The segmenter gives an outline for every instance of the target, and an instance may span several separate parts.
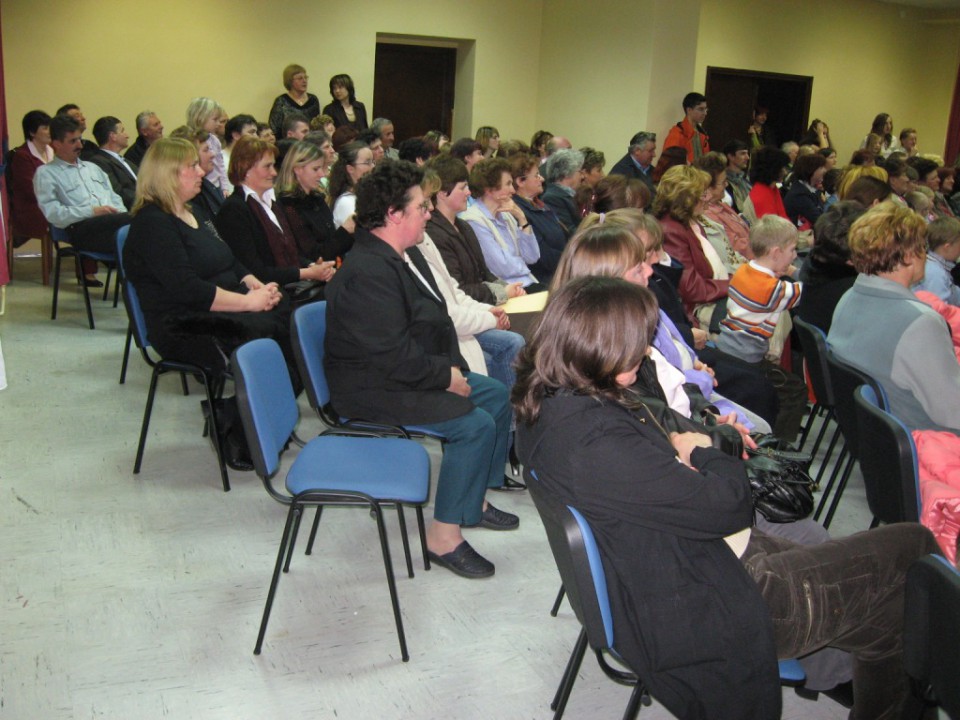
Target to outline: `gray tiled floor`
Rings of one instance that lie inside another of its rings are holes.
[[[117,385],[126,319],[123,311],[95,300],[96,331],[87,330],[78,288],[72,279],[65,283],[58,321],[49,320],[50,290],[39,285],[38,261],[20,260],[0,328],[10,388],[0,394],[0,598],[0,719],[70,718],[289,718],[305,714],[326,718],[549,718],[548,704],[579,629],[567,605],[556,620],[547,615],[559,582],[543,533],[527,493],[495,497],[495,503],[522,516],[521,529],[512,533],[468,532],[471,543],[498,565],[494,579],[471,583],[440,569],[405,578],[394,519],[391,540],[411,660],[401,663],[373,524],[363,511],[336,510],[326,513],[313,557],[297,552],[290,574],[282,578],[262,656],[251,654],[286,509],[269,499],[255,475],[231,472],[232,492],[222,493],[210,444],[202,438],[197,392],[183,398],[173,377],[162,381],[141,475],[131,475],[149,373],[139,357],[133,357],[126,386]],[[568,707],[566,718],[620,717],[630,691],[607,681],[588,657]],[[863,529],[869,521],[860,484],[854,480],[834,524],[835,535]],[[784,718],[845,718],[847,712],[827,699],[807,703],[786,689]],[[301,433],[307,437],[321,426],[305,412]],[[640,714],[652,720],[669,716],[655,705]],[[430,447],[435,467],[439,448]]]

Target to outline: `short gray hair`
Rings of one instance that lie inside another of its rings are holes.
[[[393,122],[389,119],[383,117],[379,117],[374,119],[370,125],[370,129],[376,133],[378,137],[382,136],[382,131],[385,126],[389,125],[393,125]]]
[[[544,165],[544,174],[546,182],[550,183],[554,183],[572,175],[581,169],[584,161],[584,157],[583,153],[577,150],[567,149],[562,149],[557,151],[549,157]]]
[[[150,118],[156,115],[156,113],[152,111],[148,110],[144,110],[136,116],[136,129],[139,131],[145,129],[147,126]]]
[[[628,152],[632,153],[642,149],[649,142],[656,143],[656,133],[646,131],[642,131],[637,133],[631,138]]]

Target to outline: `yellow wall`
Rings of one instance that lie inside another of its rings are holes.
[[[960,24],[923,22],[960,13],[937,13],[865,0],[489,0],[471,3],[454,0],[355,0],[349,3],[233,0],[169,0],[161,6],[89,0],[81,4],[50,0],[4,0],[0,3],[11,139],[20,142],[19,119],[28,109],[41,108],[51,112],[68,100],[82,105],[90,126],[99,115],[115,114],[132,129],[135,114],[146,107],[157,111],[168,130],[183,123],[186,103],[197,94],[215,96],[230,113],[248,112],[264,120],[273,98],[283,90],[279,73],[289,61],[307,66],[312,90],[326,103],[328,76],[341,71],[353,75],[361,101],[371,102],[377,34],[455,39],[460,46],[455,135],[466,134],[483,124],[497,125],[503,137],[527,140],[540,127],[569,136],[576,147],[589,144],[606,152],[609,168],[623,153],[630,135],[645,128],[661,137],[681,115],[679,100],[690,90],[703,91],[707,65],[815,76],[810,116],[826,118],[843,156],[859,144],[876,112],[890,112],[897,130],[908,122],[919,129],[921,150],[941,152],[960,49]]]
[[[827,121],[842,162],[848,158],[869,131],[874,115],[884,111],[892,116],[895,133],[907,125],[918,129],[920,151],[942,153],[960,50],[960,24],[922,22],[939,14],[867,0],[803,0],[702,0],[695,84],[704,85],[707,65],[814,76],[810,115]],[[711,104],[722,102],[722,98],[710,98]]]

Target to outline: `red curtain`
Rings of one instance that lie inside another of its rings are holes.
[[[10,279],[7,249],[12,241],[11,232],[8,221],[9,215],[9,208],[5,176],[5,172],[0,172],[0,236],[3,240],[2,247],[3,251],[0,255],[0,286],[9,284]],[[2,53],[2,26],[0,26],[0,149],[2,153],[0,157],[0,168],[5,169],[4,163],[7,156],[9,142],[5,101],[5,90]]]
[[[946,139],[944,157],[944,161],[947,166],[953,165],[960,153],[960,66],[958,66],[957,75],[951,106]]]

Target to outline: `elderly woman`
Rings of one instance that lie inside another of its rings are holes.
[[[711,177],[710,196],[703,215],[700,219],[709,239],[720,255],[728,272],[732,273],[742,264],[753,257],[749,241],[749,227],[742,217],[729,205],[724,202],[727,182],[727,158],[723,153],[711,152],[701,157],[696,163],[698,167],[709,173]]]
[[[543,188],[539,159],[532,155],[520,153],[513,156],[509,159],[515,189],[514,200],[533,229],[540,251],[540,259],[529,268],[543,284],[549,284],[571,232],[559,221],[554,210],[540,199]]]
[[[499,132],[495,127],[489,126],[482,126],[477,130],[476,137],[476,141],[480,144],[483,157],[485,159],[499,156],[500,144],[500,137]]]
[[[754,217],[758,219],[768,214],[774,214],[784,218],[788,218],[778,186],[784,179],[791,162],[789,155],[782,150],[774,148],[759,148],[752,154],[749,173],[752,186],[749,196],[751,202]]]
[[[307,141],[298,141],[290,148],[285,156],[275,187],[280,209],[284,213],[298,245],[308,257],[319,257],[334,261],[343,258],[353,245],[353,236],[346,225],[336,229],[331,209],[320,189],[320,182],[326,173],[327,161],[323,150],[315,144]]]
[[[823,177],[826,171],[826,159],[818,153],[799,157],[796,161],[793,172],[794,180],[784,199],[784,206],[789,218],[800,231],[811,229],[824,211],[823,188]]]
[[[124,250],[125,279],[137,289],[150,341],[163,358],[198,364],[215,374],[226,370],[226,359],[236,347],[253,338],[268,337],[275,339],[283,349],[290,368],[294,367],[289,338],[289,312],[276,283],[265,283],[241,263],[213,231],[193,214],[189,203],[200,191],[203,174],[195,146],[187,140],[176,138],[158,139],[148,150],[139,171],[132,223]],[[227,462],[236,469],[253,469],[242,455],[245,444],[241,423],[221,423],[219,429],[226,437]],[[223,421],[236,416],[231,397],[225,404]],[[295,386],[300,385],[295,370],[292,374]]]
[[[583,179],[582,171],[584,156],[581,151],[569,149],[561,149],[553,153],[543,165],[543,173],[546,184],[542,197],[543,202],[553,210],[569,237],[577,228],[581,219],[581,214],[576,201],[576,192]]]
[[[664,235],[664,247],[671,257],[682,265],[683,269],[678,288],[688,315],[697,317],[705,328],[710,326],[715,304],[726,297],[729,283],[729,275],[720,256],[710,242],[697,218],[703,214],[710,198],[711,176],[704,171],[690,166],[675,166],[666,172],[661,180],[652,208],[653,214],[660,220]],[[759,148],[756,153],[774,149]]]
[[[208,222],[212,223],[223,204],[225,198],[220,189],[212,184],[206,176],[213,168],[213,155],[209,143],[210,133],[204,130],[192,130],[186,126],[180,126],[170,133],[170,137],[184,139],[193,143],[198,152],[200,167],[204,174],[201,184],[201,190],[195,197],[191,204],[192,210],[201,222]]]
[[[593,529],[605,571],[619,653],[638,671],[653,696],[678,718],[779,718],[782,703],[776,658],[798,657],[828,645],[854,653],[854,718],[907,717],[913,701],[902,665],[903,597],[907,568],[918,558],[937,549],[931,534],[918,524],[896,524],[827,543],[801,546],[752,528],[753,506],[750,487],[742,462],[713,448],[709,436],[694,432],[667,433],[631,388],[652,339],[657,318],[656,302],[649,291],[620,279],[588,277],[573,281],[551,297],[532,342],[522,352],[512,399],[516,409],[521,459],[544,496],[576,508]]]
[[[274,164],[276,148],[255,137],[244,136],[237,142],[231,155],[230,178],[237,189],[224,203],[215,220],[217,231],[241,262],[259,277],[294,292],[301,293],[307,286],[294,286],[300,281],[326,282],[333,274],[333,262],[310,254],[314,247],[300,247],[285,215],[275,203],[273,182],[277,174]]]
[[[352,233],[356,199],[354,188],[357,182],[374,168],[373,151],[363,142],[352,142],[342,146],[338,152],[338,159],[332,169],[328,185],[329,198],[332,204],[334,225],[338,228],[345,227]]]
[[[351,127],[359,132],[368,128],[368,124],[365,106],[356,99],[354,84],[351,77],[346,74],[338,74],[330,78],[329,87],[333,101],[323,108],[322,113],[331,117],[336,128],[346,125]]]
[[[220,119],[223,108],[214,99],[203,97],[193,98],[188,107],[186,113],[186,124],[192,131],[203,130],[210,134],[208,141],[210,150],[213,155],[212,160],[213,164],[211,172],[207,173],[207,179],[217,187],[226,195],[230,193],[231,189],[227,176],[225,161],[222,150],[222,144],[218,136],[220,129]]]
[[[269,124],[275,137],[280,137],[286,114],[298,113],[311,120],[320,114],[320,106],[318,97],[307,92],[308,82],[308,76],[306,70],[299,64],[290,64],[283,71],[283,82],[286,92],[276,98],[271,108],[269,116]]]
[[[14,150],[8,172],[12,231],[14,247],[18,247],[31,238],[44,238],[48,231],[48,223],[38,204],[33,186],[33,179],[37,169],[53,160],[54,152],[50,144],[49,115],[42,110],[34,110],[25,114],[22,121],[25,143]]]
[[[470,173],[469,187],[474,197],[478,200],[459,216],[469,223],[477,237],[487,266],[497,277],[509,283],[519,282],[528,293],[547,289],[533,274],[529,266],[540,260],[540,250],[530,223],[514,200],[514,188],[510,165],[506,159],[494,158],[479,161]]]

